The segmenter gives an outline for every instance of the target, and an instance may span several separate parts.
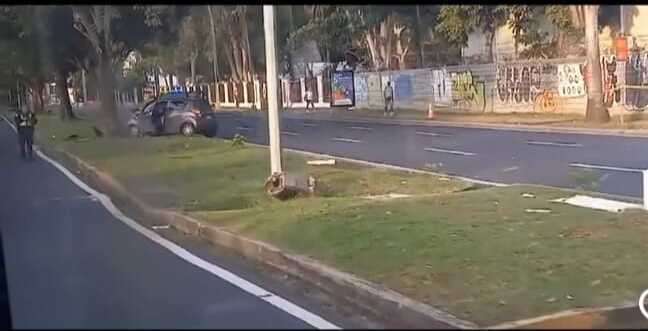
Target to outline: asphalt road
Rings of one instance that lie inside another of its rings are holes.
[[[294,115],[282,114],[282,142],[284,147],[406,167],[424,169],[481,180],[507,184],[520,183],[537,184],[568,188],[583,188],[588,190],[638,199],[642,194],[642,174],[636,170],[648,169],[648,138],[510,131],[489,129],[417,125],[351,123],[327,119],[322,120],[311,114]],[[251,143],[267,144],[267,120],[264,113],[257,115],[232,112],[219,112],[217,116],[219,123],[219,137],[229,138],[238,133],[246,136]],[[612,168],[590,169],[601,166]]]
[[[17,153],[15,135],[4,122],[0,120],[0,179],[2,196],[0,200],[0,230],[2,234],[10,302],[14,328],[151,328],[313,328],[309,324],[264,300],[187,261],[117,219],[97,200],[74,184],[53,166],[38,158],[31,163],[20,160]],[[362,324],[355,324],[320,306],[317,302],[297,293],[297,287],[286,289],[288,282],[285,278],[280,281],[261,274],[255,269],[204,245],[171,233],[160,233],[165,238],[177,242],[204,261],[218,265],[288,300],[294,295],[301,307],[341,327],[367,327]]]

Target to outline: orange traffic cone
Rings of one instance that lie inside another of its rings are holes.
[[[433,108],[431,104],[429,104],[428,107],[427,118],[429,119],[433,119],[434,117],[434,113]]]

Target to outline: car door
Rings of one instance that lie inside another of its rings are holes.
[[[157,101],[159,102],[154,102],[144,107],[141,114],[138,118],[138,125],[141,132],[146,133],[150,133],[155,131],[152,121],[152,110],[156,107],[165,107],[166,101]]]
[[[179,133],[180,127],[184,121],[184,113],[186,112],[187,100],[181,99],[174,100],[170,100],[167,105],[166,117],[165,132],[168,133]]]

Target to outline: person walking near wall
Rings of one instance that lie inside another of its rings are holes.
[[[393,92],[394,92],[390,82],[388,81],[386,86],[383,92],[385,109],[384,116],[386,116],[389,114],[392,118],[394,116],[393,101]]]

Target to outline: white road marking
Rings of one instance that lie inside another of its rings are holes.
[[[304,123],[303,126],[306,127],[316,127],[319,125],[308,123]]]
[[[251,130],[251,128],[239,126],[235,128],[238,130],[247,131]]]
[[[534,141],[531,140],[527,141],[527,144],[532,145],[542,145],[549,146],[568,147],[583,147],[583,145],[578,143],[570,143],[558,142],[554,142]]]
[[[628,172],[642,172],[642,169],[628,168],[609,166],[599,165],[595,165],[580,163],[570,163],[569,166],[573,167],[577,167],[591,169],[609,170],[613,171]]]
[[[416,131],[416,133],[417,135],[432,136],[438,137],[443,136],[448,136],[448,134],[444,134],[431,132],[423,131]]]
[[[155,230],[162,229],[169,229],[170,227],[170,225],[155,225],[151,227],[151,228]]]
[[[356,126],[352,126],[348,128],[350,129],[357,130],[367,131],[371,131],[374,129],[367,127]]]
[[[284,135],[295,136],[299,136],[299,133],[288,131],[282,131],[281,133]]]
[[[513,167],[506,168],[500,171],[503,172],[508,172],[517,170],[520,168],[517,166],[511,166]]]
[[[345,142],[352,143],[362,143],[360,142],[362,141],[348,138],[341,138],[338,137],[330,139],[333,141]]]
[[[452,154],[466,156],[472,156],[476,155],[476,153],[466,152],[453,150],[449,150],[436,148],[428,147],[429,148],[424,148],[425,151],[432,152],[438,152]]]
[[[338,326],[250,282],[240,277],[225,269],[201,259],[180,246],[141,225],[121,212],[112,202],[108,196],[93,189],[78,178],[67,169],[57,162],[51,159],[41,152],[36,150],[37,155],[49,163],[64,174],[64,175],[83,190],[97,198],[102,204],[114,217],[141,234],[165,248],[182,259],[200,268],[265,301],[312,326],[319,329],[341,329]],[[15,130],[15,127],[3,116],[4,120]]]

